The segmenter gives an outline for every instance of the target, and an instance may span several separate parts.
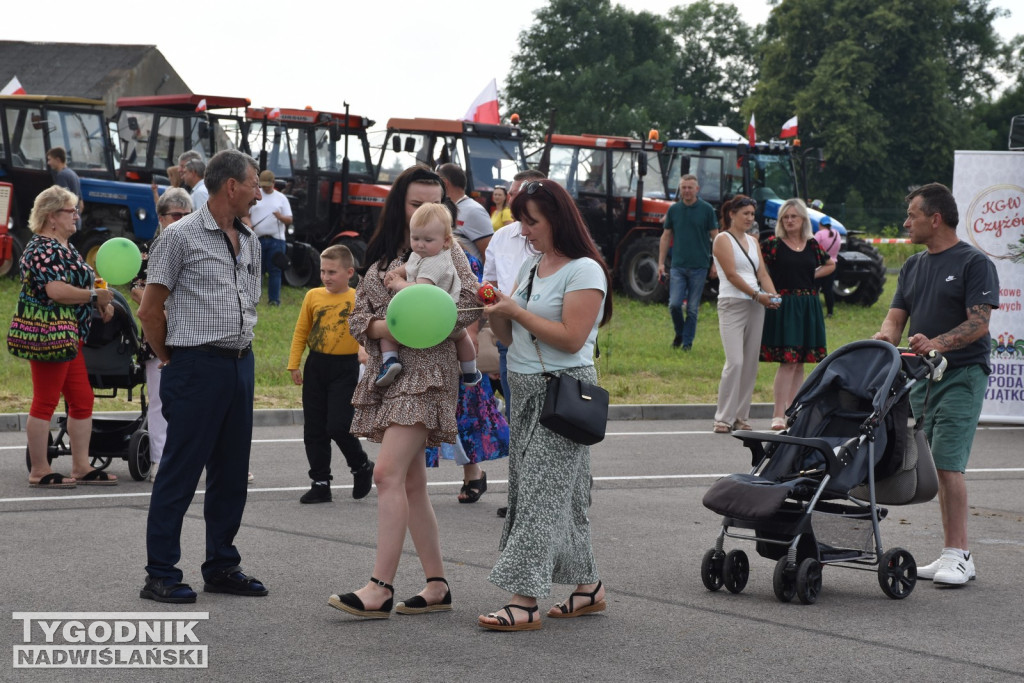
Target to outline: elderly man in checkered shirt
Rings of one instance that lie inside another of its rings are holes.
[[[261,197],[256,161],[239,151],[227,150],[212,157],[205,174],[210,201],[163,232],[150,251],[147,286],[138,313],[145,335],[160,362],[163,412],[168,422],[167,437],[159,477],[155,480],[147,523],[147,579],[139,597],[167,603],[195,603],[196,596],[176,566],[181,556],[180,536],[184,517],[205,467],[207,476],[204,514],[206,525],[206,560],[202,565],[204,591],[261,597],[269,592],[261,582],[242,573],[240,555],[233,543],[245,508],[253,416],[254,364],[251,345],[260,290],[261,252],[258,239],[241,220]]]

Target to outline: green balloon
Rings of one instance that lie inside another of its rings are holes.
[[[414,284],[403,289],[396,294],[391,301],[386,314],[386,323],[391,333],[400,344],[412,348],[429,348],[442,342],[451,334],[455,326],[457,315],[456,303],[445,290],[430,284]]]
[[[122,285],[129,282],[138,275],[141,265],[141,256],[138,246],[131,240],[121,237],[117,237],[108,240],[101,245],[96,255],[96,270],[98,275],[111,285]]]

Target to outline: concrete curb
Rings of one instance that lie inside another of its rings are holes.
[[[622,404],[609,406],[609,419],[613,421],[666,420],[713,420],[716,406],[703,404]],[[261,409],[254,411],[254,426],[265,427],[296,425],[303,424],[302,409]],[[24,431],[28,413],[14,413],[12,414],[0,414],[0,432]],[[752,404],[750,418],[755,419],[769,419],[772,414],[772,404]],[[100,418],[129,420],[139,415],[139,411],[126,411],[124,412],[98,412],[93,415]],[[59,415],[55,415],[51,426],[56,429]]]

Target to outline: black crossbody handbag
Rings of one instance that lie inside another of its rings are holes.
[[[536,337],[531,335],[547,384],[546,394],[539,420],[540,424],[558,434],[583,445],[593,445],[605,439],[609,404],[609,393],[600,386],[583,381],[567,374],[555,374],[546,370]],[[532,291],[534,277],[538,266],[534,265],[530,272],[530,276],[526,291],[526,301],[528,305]]]

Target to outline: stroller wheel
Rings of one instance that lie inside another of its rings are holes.
[[[916,562],[910,552],[900,548],[893,548],[883,554],[879,563],[878,572],[878,578],[879,584],[885,594],[892,599],[903,599],[910,595],[916,585],[917,575],[917,567]]]
[[[52,433],[48,433],[47,448],[47,463],[52,464],[53,460],[58,454],[56,446],[54,444],[54,439]],[[28,471],[31,472],[32,466],[30,453],[28,448],[26,445],[26,463]]]
[[[102,470],[107,468],[112,462],[112,456],[92,456],[90,462],[91,466],[98,470]]]
[[[719,590],[723,584],[723,570],[724,554],[712,548],[707,551],[703,558],[701,566],[701,578],[704,585],[708,590],[713,592]]]
[[[812,558],[805,558],[799,565],[796,576],[796,593],[801,603],[806,604],[814,604],[816,601],[820,592],[822,584],[822,572],[820,563],[816,560]]]
[[[148,432],[140,429],[132,434],[129,445],[128,458],[128,462],[129,472],[134,480],[138,481],[142,481],[146,479],[149,473],[151,467],[150,450],[150,440]]]
[[[775,568],[773,579],[773,589],[778,600],[784,603],[790,602],[796,594],[795,570],[788,567],[788,562],[786,557],[782,557],[778,561]]]
[[[728,591],[735,594],[740,593],[744,588],[747,583],[749,575],[749,562],[746,554],[741,550],[732,550],[726,556],[724,562],[722,571],[724,584]]]

